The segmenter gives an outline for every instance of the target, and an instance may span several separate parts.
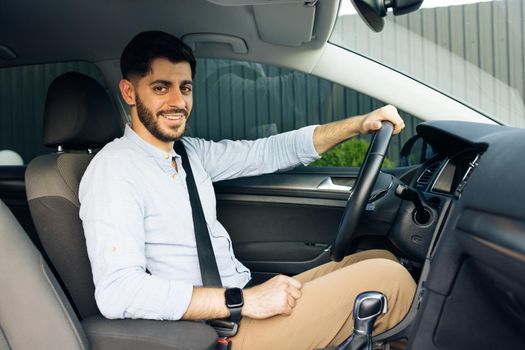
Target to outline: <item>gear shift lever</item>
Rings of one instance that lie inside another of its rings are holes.
[[[383,293],[372,291],[368,291],[359,294],[356,298],[354,305],[353,315],[354,323],[354,330],[350,337],[346,339],[343,343],[336,348],[336,350],[372,350],[372,336],[371,336],[374,324],[379,316],[387,312],[387,300]]]

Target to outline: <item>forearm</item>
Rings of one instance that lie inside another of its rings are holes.
[[[278,275],[262,284],[243,290],[244,298],[244,305],[242,308],[242,315],[248,317],[256,319],[263,319],[278,315],[287,315],[291,314],[297,299],[301,297],[301,293],[302,283],[288,276]],[[182,318],[188,320],[198,320],[230,317],[230,312],[225,304],[224,289],[218,288],[198,288],[194,287],[192,297],[188,309]]]
[[[360,134],[361,132],[360,128],[364,117],[362,116],[356,116],[354,117],[318,126],[315,130],[313,136],[314,147],[320,155],[342,142],[346,141],[350,138]]]
[[[345,141],[350,138],[357,135],[379,130],[381,127],[381,122],[386,121],[391,122],[394,126],[393,135],[398,134],[404,127],[404,123],[395,107],[391,105],[387,105],[364,115],[349,118],[319,126],[314,130],[313,139],[314,146],[318,154],[322,154],[340,143]]]
[[[190,303],[188,308],[181,319],[188,320],[202,320],[229,317],[230,313],[229,309],[226,307],[225,302],[224,289],[220,288],[202,288],[194,287]]]

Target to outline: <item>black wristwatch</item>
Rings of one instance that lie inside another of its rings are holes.
[[[242,289],[238,288],[227,288],[225,291],[225,305],[229,308],[230,312],[230,320],[238,324],[242,317],[241,315],[241,311],[244,304],[243,293]]]

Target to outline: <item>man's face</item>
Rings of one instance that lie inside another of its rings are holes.
[[[192,107],[192,78],[190,65],[186,62],[173,63],[163,58],[152,60],[150,73],[135,83],[135,100],[138,118],[143,127],[134,127],[135,131],[147,140],[163,143],[172,142],[182,137],[185,131]]]

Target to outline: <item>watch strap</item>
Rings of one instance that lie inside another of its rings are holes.
[[[229,308],[230,312],[230,320],[238,324],[242,318],[241,310],[242,312],[242,307],[237,307],[233,308]]]

